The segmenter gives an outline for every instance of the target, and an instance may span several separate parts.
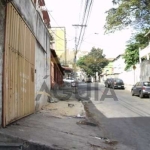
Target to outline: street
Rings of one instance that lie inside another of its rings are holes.
[[[129,91],[116,89],[114,90],[116,95],[118,99],[118,101],[117,101],[112,98],[105,98],[102,102],[101,98],[103,93],[105,89],[104,85],[97,83],[91,83],[93,84],[88,83],[88,84],[81,84],[79,88],[80,92],[88,86],[88,91],[90,94],[90,98],[92,102],[87,104],[89,111],[93,116],[94,119],[99,122],[100,128],[102,130],[103,134],[104,137],[109,138],[115,140],[132,148],[136,150],[149,150],[150,144],[150,118],[149,120],[150,114],[150,102],[149,98],[145,98],[141,99],[139,97],[135,96],[133,97]],[[108,95],[112,94],[110,92],[106,94]]]

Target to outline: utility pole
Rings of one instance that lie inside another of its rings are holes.
[[[67,43],[66,34],[66,30],[64,28],[64,34],[65,46],[65,65],[67,65]]]
[[[77,80],[76,77],[76,64],[77,50],[78,46],[77,39],[77,28],[80,27],[85,27],[88,25],[73,24],[75,25],[71,25],[75,27],[75,48],[74,61],[74,70],[75,80]],[[75,94],[77,91],[76,90],[76,86],[75,89]]]
[[[77,44],[77,27],[86,27],[86,25],[85,25],[73,24],[75,25],[71,25],[75,27],[75,53],[74,60],[74,64],[76,64],[76,58],[78,45]]]

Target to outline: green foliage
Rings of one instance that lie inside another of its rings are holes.
[[[126,27],[130,26],[130,25],[137,29],[141,29],[140,30],[147,28],[150,28],[150,0],[114,0],[112,1],[115,7],[110,9],[106,12],[107,14],[105,27],[106,31],[106,33],[110,32],[114,32],[114,31],[123,29]]]
[[[126,65],[125,71],[126,70],[128,69],[137,63],[139,62],[139,48],[143,48],[142,49],[146,47],[147,45],[148,47],[149,41],[148,37],[145,37],[145,33],[148,31],[146,29],[145,31],[134,36],[129,40],[127,47],[125,51],[124,57]]]
[[[78,66],[89,76],[95,76],[95,72],[98,72],[100,75],[102,72],[102,68],[104,68],[108,63],[107,59],[106,59],[104,54],[103,56],[103,50],[98,48],[97,49],[93,47],[91,51],[88,55],[84,55],[86,56],[80,58],[77,62],[77,66]]]
[[[132,44],[127,45],[127,50],[126,48],[124,57],[126,65],[125,70],[129,69],[131,67],[136,64],[139,60],[139,48],[137,44],[136,43],[132,43]]]

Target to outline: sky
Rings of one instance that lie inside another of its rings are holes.
[[[86,29],[84,39],[80,48],[81,51],[90,51],[92,47],[100,48],[103,49],[103,53],[105,54],[107,58],[114,58],[123,53],[124,53],[126,42],[130,39],[131,33],[134,32],[130,29],[127,29],[115,32],[115,33],[105,35],[104,32],[104,27],[106,16],[106,11],[113,7],[112,2],[112,0],[106,0],[102,2],[101,0],[94,0],[91,13]],[[83,13],[82,8],[84,5],[84,1],[86,0],[45,0],[46,6],[50,16],[51,22],[51,26],[54,27],[64,27],[66,28],[67,48],[67,49],[71,50],[75,48],[75,44],[74,40],[75,36],[75,27],[71,26],[74,24],[81,24],[80,20],[81,20]],[[81,28],[78,28],[78,32],[79,30]]]

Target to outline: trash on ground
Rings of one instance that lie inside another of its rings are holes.
[[[58,99],[54,98],[52,98],[48,101],[51,103],[57,103],[58,101]]]
[[[85,116],[79,114],[75,117],[78,118],[85,118]]]
[[[102,140],[102,138],[100,137],[92,137],[100,140]]]
[[[72,104],[69,104],[68,102],[68,107],[74,107],[76,105]]]

